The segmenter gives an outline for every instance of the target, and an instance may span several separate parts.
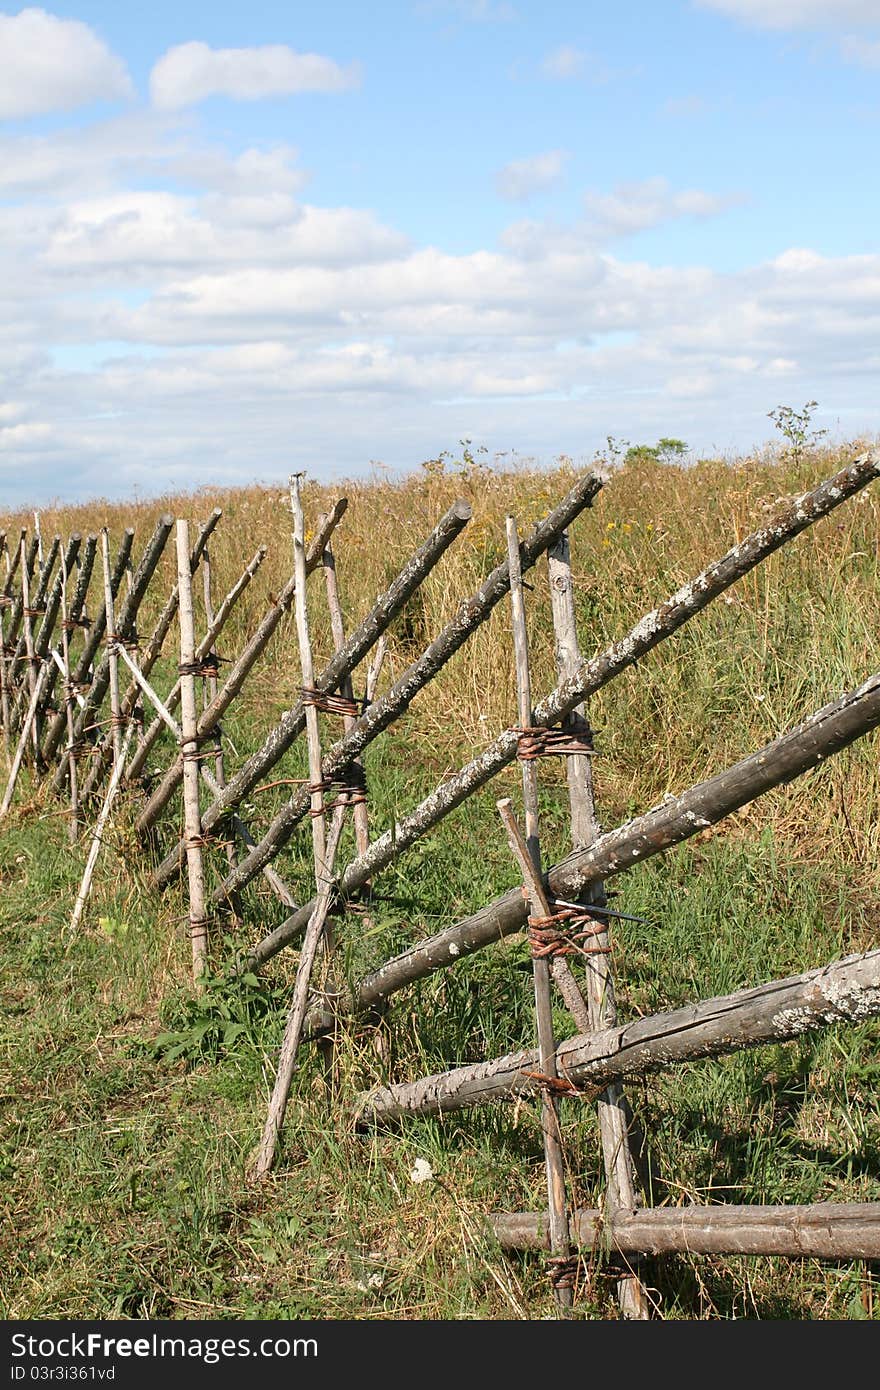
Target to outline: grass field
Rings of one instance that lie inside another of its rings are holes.
[[[489,1211],[539,1208],[546,1201],[537,1102],[500,1106],[362,1135],[350,1123],[356,1095],[378,1079],[404,1079],[533,1044],[532,990],[526,946],[515,936],[395,996],[384,1024],[364,1024],[340,1039],[335,1092],[309,1049],[296,1075],[277,1169],[259,1188],[244,1173],[262,1126],[297,955],[282,952],[258,979],[230,980],[240,954],[286,915],[261,882],[246,891],[243,930],[217,928],[209,988],[201,999],[191,990],[182,889],[156,897],[144,885],[151,859],[132,833],[136,797],[116,817],[82,931],[66,930],[87,847],[68,845],[64,806],[26,781],[0,834],[2,1311],[5,1318],[535,1319],[554,1315],[541,1259],[501,1253],[482,1231]],[[880,492],[876,483],[774,556],[591,702],[601,755],[593,767],[605,829],[747,754],[878,668]],[[617,906],[651,921],[616,928],[613,962],[622,1020],[804,970],[875,944],[880,892],[880,786],[875,733],[815,771],[617,880]],[[880,1069],[877,1022],[682,1068],[631,1088],[647,1203],[880,1200]],[[585,655],[599,649],[766,518],[779,498],[808,489],[859,450],[852,445],[682,467],[642,456],[619,467],[571,533],[579,634]],[[504,514],[514,512],[522,534],[568,491],[574,467],[485,466],[470,453],[433,461],[401,481],[382,476],[304,492],[309,528],[340,492],[350,499],[334,545],[349,630],[457,495],[470,500],[474,519],[394,625],[380,691],[411,662],[504,553]],[[352,975],[477,908],[517,881],[493,803],[504,792],[519,800],[519,772],[510,768],[377,879],[368,913],[352,908],[339,923],[345,971]],[[377,834],[502,729],[517,722],[508,608],[503,603],[397,724],[366,751],[372,833]],[[641,1272],[662,1319],[840,1319],[880,1317],[876,1264],[678,1256],[646,1261]],[[135,526],[137,554],[162,510],[199,522],[218,504],[224,513],[210,553],[219,596],[262,542],[269,555],[220,648],[234,656],[290,572],[290,517],[277,486],[239,491],[41,511],[43,535]],[[230,766],[237,767],[294,699],[300,682],[292,617],[287,619],[225,722]],[[598,1206],[604,1189],[593,1106],[566,1100],[562,1114],[573,1201]],[[545,561],[527,594],[536,697],[555,684]],[[545,861],[567,852],[567,796],[562,768],[541,764]],[[591,1255],[580,1269],[574,1315],[587,1319],[618,1317],[612,1269]],[[307,824],[278,863],[303,900],[312,894]],[[318,660],[332,651],[319,574],[308,591]],[[246,812],[256,832],[267,825],[286,790],[256,793]],[[172,582],[170,548],[150,602],[155,612]],[[170,847],[182,814],[176,802],[161,825],[161,847]],[[277,775],[303,776],[306,756],[297,745]],[[169,649],[154,683],[168,689],[176,666]],[[0,515],[0,529],[32,520]],[[559,1036],[575,1030],[560,1008]],[[421,1157],[433,1176],[413,1181]]]

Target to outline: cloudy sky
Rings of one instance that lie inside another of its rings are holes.
[[[376,462],[404,472],[467,439],[495,454],[588,461],[609,437],[640,443],[676,435],[697,454],[746,451],[774,437],[770,409],[818,400],[815,424],[844,439],[880,429],[880,197],[880,0],[325,0],[319,3],[159,0],[142,9],[106,0],[0,12],[0,506],[284,478],[295,467],[318,479],[367,473]]]

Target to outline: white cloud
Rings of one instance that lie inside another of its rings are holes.
[[[719,12],[763,29],[829,28],[852,24],[880,24],[880,0],[697,0],[698,7]]]
[[[845,60],[867,68],[880,69],[880,40],[873,40],[853,35],[847,35],[840,40],[840,50]]]
[[[541,71],[543,75],[553,79],[562,80],[569,79],[577,76],[583,71],[587,56],[582,50],[570,45],[563,45],[548,53],[542,61],[541,66]]]
[[[19,118],[55,111],[65,111],[101,100],[115,100],[133,95],[132,83],[125,66],[88,25],[78,21],[58,18],[39,8],[28,8],[15,15],[0,14],[0,118]]]
[[[330,58],[310,53],[299,53],[284,44],[236,49],[213,49],[203,42],[193,41],[169,49],[155,65],[150,76],[151,98],[156,109],[168,111],[178,110],[217,95],[243,100],[255,100],[268,97],[307,92],[339,92],[359,85],[359,70],[356,64],[344,68]]]
[[[561,179],[567,154],[559,149],[508,162],[495,176],[495,185],[499,196],[509,201],[525,201],[533,194],[555,186]]]
[[[673,191],[667,180],[660,176],[639,182],[620,185],[610,194],[589,193],[585,196],[586,232],[593,240],[606,241],[652,228],[668,221],[686,217],[701,219],[717,215],[741,200],[738,196],[723,196],[695,190]]]

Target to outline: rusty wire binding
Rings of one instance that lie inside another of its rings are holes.
[[[518,737],[517,759],[526,762],[545,756],[595,756],[592,730],[585,720],[572,721],[567,728],[536,726],[527,726],[514,729]]]
[[[607,923],[595,921],[589,910],[556,904],[556,910],[547,916],[528,916],[527,937],[533,959],[575,954],[583,956],[609,954],[612,948],[610,943],[582,944],[608,932]]]
[[[555,1256],[547,1259],[545,1263],[545,1271],[554,1289],[574,1289],[579,1261],[577,1256]]]
[[[358,717],[366,707],[368,702],[365,698],[359,699],[349,698],[339,694],[327,694],[314,687],[302,686],[300,690],[300,696],[303,704],[312,706],[321,712],[336,714],[343,716]]]
[[[209,679],[219,677],[219,665],[228,659],[220,656],[215,652],[210,652],[200,659],[178,664],[178,673],[181,677],[190,675]]]

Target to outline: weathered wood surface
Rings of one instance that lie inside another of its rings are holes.
[[[602,1032],[577,1035],[563,1043],[557,1051],[558,1073],[580,1088],[604,1088],[613,1082],[657,1072],[679,1064],[724,1055],[763,1044],[789,1041],[807,1032],[840,1022],[859,1023],[880,1014],[880,949],[843,958],[818,969],[640,1019]],[[383,1123],[410,1114],[438,1114],[534,1092],[538,1052],[529,1049],[412,1082],[377,1088],[364,1097],[358,1108],[358,1123]]]
[[[447,511],[424,544],[417,550],[340,650],[315,679],[315,687],[326,695],[334,693],[346,675],[350,674],[383,634],[409,598],[415,592],[468,522],[472,514],[470,504],[460,498]],[[230,780],[221,798],[205,811],[204,824],[207,833],[228,811],[246,797],[287,751],[305,727],[305,707],[299,700],[269,733],[260,749],[248,759]],[[171,880],[181,863],[181,848],[179,844],[161,863],[150,879],[152,888],[164,888]]]
[[[199,761],[202,756],[198,738],[198,717],[193,667],[195,663],[195,633],[188,523],[186,519],[178,519],[176,525],[177,578],[179,601],[181,700],[181,752],[185,830],[189,899],[189,929],[191,941],[193,978],[197,981],[206,973],[208,962],[208,927],[205,909],[205,890],[199,788]]]
[[[880,674],[875,674],[856,690],[840,696],[794,728],[731,767],[606,834],[585,849],[573,853],[550,870],[546,880],[552,897],[578,902],[594,883],[611,877],[691,837],[775,787],[789,782],[880,725]],[[363,979],[357,987],[355,1000],[357,1009],[373,1009],[395,991],[523,927],[527,913],[519,889],[513,889],[469,918],[416,944]]]
[[[609,1213],[638,1206],[634,1167],[629,1142],[629,1108],[621,1087],[616,1082],[597,1097],[596,1103],[606,1187],[605,1202]],[[577,630],[568,534],[564,533],[547,556],[557,680],[565,680],[576,672],[582,660]],[[610,935],[598,914],[593,914],[595,953],[584,957],[588,1016],[586,1024],[577,1023],[581,1032],[615,1026],[618,1021],[614,985],[609,959]],[[584,848],[598,838],[601,828],[596,812],[591,758],[574,754],[566,758],[573,849]],[[625,1318],[649,1320],[652,1306],[645,1287],[633,1269],[620,1260],[616,1295]],[[563,998],[571,990],[571,975],[562,956],[553,960],[552,971]],[[569,731],[580,729],[585,735],[588,728],[586,705],[581,702],[561,723]],[[602,882],[597,882],[585,896],[590,903],[602,906],[607,902]]]
[[[289,481],[293,524],[293,550],[295,589],[294,607],[302,685],[305,690],[314,689],[314,668],[309,627],[305,545],[305,522],[302,501],[302,474],[292,474]],[[305,716],[309,779],[310,813],[316,881],[316,886],[323,865],[326,845],[326,828],[321,770],[322,754],[319,719],[315,703],[305,700]]]
[[[533,723],[551,727],[706,607],[709,603],[775,551],[880,475],[880,453],[865,453],[809,493],[793,499],[781,509],[773,522],[753,533],[677,591],[667,601],[641,618],[628,634],[577,667],[575,675],[560,683],[534,710]],[[371,878],[516,758],[518,735],[512,728],[504,731],[475,758],[422,801],[419,806],[373,842],[368,853],[352,862],[340,878],[340,897],[352,896]],[[307,923],[312,904],[308,903],[265,937],[251,953],[250,966],[255,969],[299,936]]]
[[[582,1250],[615,1250],[622,1253],[658,1255],[678,1253],[760,1256],[776,1255],[807,1258],[856,1260],[880,1258],[880,1202],[850,1203],[825,1202],[808,1205],[772,1206],[728,1205],[645,1208],[606,1215],[594,1209],[580,1209],[571,1215],[570,1231],[572,1242]],[[499,1213],[488,1217],[487,1229],[505,1249],[544,1250],[550,1248],[546,1214],[542,1213]]]
[[[49,656],[53,634],[60,610],[61,602],[62,570],[66,566],[68,573],[75,565],[83,539],[79,533],[72,533],[66,547],[61,550],[61,561],[51,589],[45,596],[45,612],[34,639],[34,657],[37,664],[45,661]],[[24,689],[20,687],[12,715],[13,728],[17,727],[26,701]],[[40,710],[45,701],[47,678],[43,688],[43,695],[36,715],[39,720]]]
[[[322,776],[328,780],[338,776],[365,747],[404,712],[420,690],[429,683],[510,590],[509,564],[507,559],[488,575],[479,589],[461,604],[455,616],[392,686],[359,717],[350,732],[328,750],[322,764]],[[529,570],[574,518],[590,505],[605,481],[598,473],[589,471],[580,478],[560,504],[540,522],[519,548],[522,571]],[[288,840],[308,809],[308,797],[302,792],[288,800],[275,817],[259,846],[246,857],[214,897],[219,902],[229,892],[240,891]]]

